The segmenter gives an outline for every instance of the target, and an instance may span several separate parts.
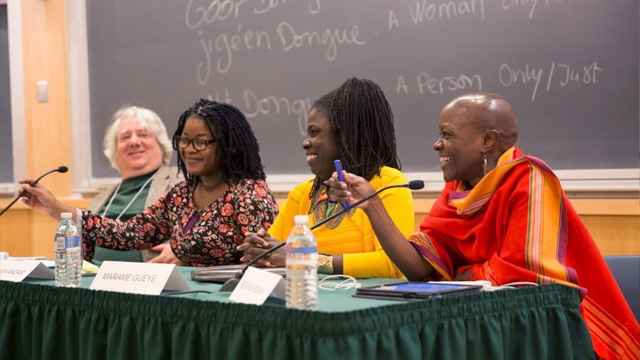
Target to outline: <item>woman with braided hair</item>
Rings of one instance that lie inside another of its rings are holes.
[[[366,179],[376,190],[385,186],[407,183],[407,179],[400,171],[400,162],[397,157],[393,116],[390,106],[380,87],[370,80],[351,78],[337,89],[323,96],[314,103],[308,115],[307,135],[302,144],[310,170],[316,176],[299,184],[290,192],[277,219],[269,231],[261,230],[256,234],[250,234],[238,249],[245,251],[244,261],[248,261],[286,238],[293,225],[294,215],[309,213],[311,226],[344,209],[343,205],[330,200],[325,182],[335,170],[333,160],[340,159],[343,168]],[[389,259],[383,250],[366,215],[361,210],[352,209],[345,214],[314,230],[320,255],[318,271],[327,274],[345,274],[360,278],[369,277],[402,277],[401,273]],[[380,194],[396,225],[405,235],[410,235],[414,228],[414,218],[412,196],[407,188],[395,188]],[[282,248],[258,264],[265,266],[284,266],[285,256]]]
[[[96,245],[117,250],[146,249],[169,240],[172,251],[181,265],[196,266],[208,266],[239,263],[242,252],[235,248],[243,242],[246,233],[269,227],[277,214],[275,199],[265,181],[265,175],[259,154],[258,143],[244,115],[233,106],[202,99],[196,103],[181,115],[173,140],[173,148],[179,152],[178,165],[186,180],[174,186],[143,212],[125,222],[112,220],[93,214],[89,211],[81,212],[60,202],[45,188],[39,184],[35,187],[23,186],[19,193],[29,192],[29,198],[22,200],[36,210],[59,220],[62,212],[81,213],[85,259],[91,259]],[[31,180],[21,180],[22,184],[29,184]]]

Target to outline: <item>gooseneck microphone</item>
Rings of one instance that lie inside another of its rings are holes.
[[[424,188],[424,181],[420,180],[413,180],[406,184],[390,185],[382,188],[358,201],[350,205],[348,209],[344,209],[328,217],[309,228],[313,230],[344,214],[352,209],[376,196],[382,192],[392,188],[398,188],[403,187],[412,190],[418,190]],[[219,292],[228,292],[233,291],[244,274],[247,269],[259,260],[271,254],[287,244],[285,240],[279,244],[271,248],[249,261],[242,270],[237,272],[234,277],[226,281],[220,289]]]
[[[43,178],[47,175],[54,172],[66,173],[69,169],[65,166],[61,166],[57,168],[49,171],[45,173],[29,184],[32,188],[33,187]],[[12,202],[0,212],[0,216],[2,216],[8,209],[12,207],[15,202],[20,198],[24,196],[25,195],[19,195],[14,198]]]

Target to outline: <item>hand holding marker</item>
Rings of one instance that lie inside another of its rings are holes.
[[[334,163],[338,178],[341,182],[345,182],[343,174],[343,170],[341,165],[341,161],[338,159],[339,160],[334,160]],[[346,211],[350,209],[350,207],[349,203],[344,203],[343,205]]]

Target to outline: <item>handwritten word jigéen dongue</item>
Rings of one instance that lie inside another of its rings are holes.
[[[243,50],[264,49],[271,51],[274,44],[270,33],[266,31],[244,30],[242,25],[238,25],[234,34],[224,32],[220,33],[214,38],[208,38],[201,30],[197,31],[200,37],[200,44],[205,58],[197,63],[197,81],[204,86],[209,80],[213,64],[215,64],[215,69],[219,74],[227,73],[232,67],[234,54]],[[280,45],[285,52],[296,48],[307,47],[326,46],[326,59],[332,62],[338,55],[338,46],[343,45],[361,46],[366,44],[366,41],[359,39],[360,31],[359,27],[355,25],[348,29],[329,29],[298,32],[290,23],[280,22],[276,29]]]

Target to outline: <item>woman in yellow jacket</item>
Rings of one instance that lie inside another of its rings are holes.
[[[289,194],[269,232],[262,230],[255,234],[247,234],[245,242],[237,248],[244,251],[243,261],[247,261],[285,240],[294,224],[294,215],[309,214],[309,227],[342,210],[344,206],[328,198],[328,189],[324,183],[335,171],[334,160],[340,159],[344,169],[365,178],[376,190],[385,186],[407,183],[407,179],[400,171],[400,163],[397,156],[392,110],[380,87],[370,80],[351,78],[337,89],[323,96],[314,103],[308,115],[307,135],[302,144],[308,165],[315,177],[297,185]],[[359,209],[352,209],[345,214],[314,230],[319,250],[319,272],[327,274],[346,274],[357,278],[374,277],[385,277],[402,278],[403,276],[383,250],[366,215]],[[414,217],[412,196],[408,188],[394,188],[379,194],[396,225],[404,235],[409,236],[414,230]],[[285,266],[285,249],[279,249],[265,260],[256,262],[263,266]]]

